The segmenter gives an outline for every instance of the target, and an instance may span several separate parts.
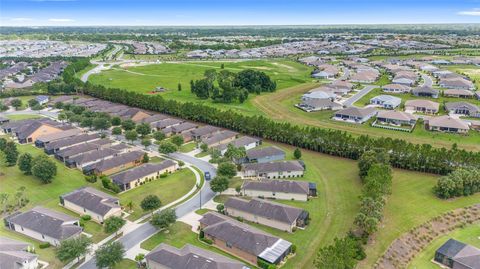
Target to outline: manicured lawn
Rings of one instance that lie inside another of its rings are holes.
[[[180,146],[178,150],[183,153],[187,153],[193,151],[196,147],[196,143],[194,142],[188,142],[190,143],[186,143]]]
[[[181,197],[190,191],[195,185],[196,180],[192,171],[188,169],[181,169],[181,170],[169,175],[165,178],[161,178],[145,184],[141,186],[119,194],[120,201],[124,205],[131,201],[133,202],[133,213],[128,217],[130,220],[134,220],[146,214],[140,207],[141,202],[146,196],[151,194],[156,195],[160,198],[162,205],[166,205]]]
[[[455,239],[464,243],[480,248],[480,226],[477,222],[477,224],[472,224],[460,229],[455,230],[451,232],[433,240],[426,248],[417,255],[410,264],[408,268],[415,269],[438,269],[439,266],[430,261],[434,258],[435,252],[438,248],[451,238]]]
[[[136,262],[129,259],[123,259],[121,262],[114,266],[114,269],[132,269],[137,268],[137,264]]]
[[[247,69],[255,69],[267,73],[277,84],[277,89],[282,89],[303,83],[313,81],[310,77],[310,72],[312,68],[298,63],[286,60],[255,60],[253,61],[201,61],[165,63],[134,67],[130,67],[126,69],[118,68],[104,71],[101,73],[90,76],[89,81],[96,84],[101,84],[108,87],[117,88],[122,88],[143,93],[148,93],[154,90],[156,87],[161,86],[168,89],[165,93],[159,93],[167,98],[182,101],[199,102],[221,108],[229,109],[230,108],[240,112],[252,114],[259,114],[258,109],[249,101],[255,96],[252,93],[247,101],[242,104],[238,103],[226,104],[215,103],[211,100],[200,100],[190,92],[190,80],[194,80],[201,79],[205,71],[209,69],[215,69],[220,72],[222,62],[226,70],[237,72]],[[182,84],[182,91],[177,91],[178,83]]]
[[[204,157],[208,155],[209,155],[208,151],[204,152],[201,152],[196,154],[195,157],[199,158]]]
[[[239,177],[235,177],[231,179],[229,183],[229,188],[232,188],[241,187],[244,181],[244,180]]]
[[[32,114],[20,114],[16,115],[6,115],[6,117],[13,121],[29,119],[41,118],[43,116]]]

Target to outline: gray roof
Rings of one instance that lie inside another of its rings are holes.
[[[342,110],[337,111],[335,114],[346,115],[352,117],[356,117],[363,118],[365,117],[376,113],[376,109],[371,107],[362,108],[354,107],[349,107]]]
[[[264,180],[260,181],[245,181],[241,189],[247,190],[266,191],[273,192],[292,193],[309,195],[309,182],[304,181],[282,180]]]
[[[42,126],[44,125],[48,125],[57,128],[61,130],[66,130],[71,129],[74,127],[70,125],[62,125],[61,123],[48,119],[37,119],[33,121],[32,122],[23,124],[16,129],[15,130],[15,134],[16,132],[18,138],[21,139],[25,139]]]
[[[439,91],[433,88],[425,86],[421,86],[423,87],[418,87],[413,89],[412,92],[413,94],[417,94],[422,93],[427,94],[438,95]]]
[[[300,216],[304,210],[299,208],[293,207],[272,202],[265,200],[254,198],[250,201],[234,197],[230,197],[224,204],[227,211],[230,208],[248,213],[253,215],[258,216],[265,218],[270,219],[284,223],[291,224],[295,222]]]
[[[0,268],[11,269],[19,269],[23,268],[25,262],[29,262],[38,258],[38,255],[27,252],[31,244],[0,236]]]
[[[258,173],[281,172],[294,171],[304,171],[305,169],[302,164],[298,161],[283,161],[279,162],[256,163],[243,164],[242,170],[246,171],[247,170],[253,170],[257,172]]]
[[[194,130],[191,131],[192,135],[198,137],[199,137],[212,134],[220,131],[221,129],[217,127],[209,125],[207,125],[205,126],[199,127],[198,129]]]
[[[445,104],[445,109],[448,111],[450,111],[458,109],[467,109],[471,112],[469,113],[474,113],[480,111],[480,108],[477,106],[467,102],[449,102]]]
[[[91,187],[83,187],[61,196],[63,199],[88,210],[103,216],[111,210],[111,209],[120,208],[119,199],[102,192]]]
[[[71,224],[65,224],[78,221],[78,219],[62,213],[41,207],[37,206],[30,210],[20,214],[9,217],[8,221],[12,223],[48,236],[60,240],[67,239],[82,232],[83,231],[82,227]]]
[[[149,261],[152,261],[161,265],[167,268],[176,269],[245,269],[250,268],[237,261],[216,253],[188,244],[186,244],[183,248],[179,249],[169,245],[162,243],[144,257]]]
[[[251,149],[246,152],[246,155],[248,159],[256,159],[268,157],[273,156],[281,155],[285,156],[285,152],[279,148],[275,146],[271,146],[267,147],[258,149]]]
[[[176,164],[171,160],[165,160],[160,163],[148,163],[128,170],[123,172],[121,172],[112,176],[112,181],[118,184],[125,184],[131,182],[135,180],[151,174],[165,169]]]
[[[168,117],[162,114],[155,114],[151,116],[143,119],[140,121],[143,123],[153,123],[158,121],[163,120],[167,118]]]
[[[85,142],[81,144],[70,147],[60,150],[56,152],[56,155],[59,156],[63,158],[69,158],[69,157],[88,152],[90,151],[97,150],[103,146],[111,144],[113,141],[109,139],[100,139],[93,141],[89,142]]]
[[[221,151],[225,149],[227,149],[228,145],[230,144],[237,148],[240,148],[248,145],[254,143],[258,143],[261,141],[260,139],[248,136],[243,136],[231,142],[218,145],[216,148]]]
[[[221,142],[221,141],[235,137],[238,133],[232,131],[227,130],[217,133],[214,134],[208,137],[206,137],[202,139],[202,143],[207,144],[205,145],[210,145]]]
[[[141,151],[133,151],[121,154],[120,154],[114,158],[107,159],[91,165],[87,166],[84,170],[95,170],[99,172],[107,171],[107,170],[127,164],[139,160],[143,157],[145,153]]]
[[[465,266],[465,268],[476,269],[480,269],[480,249],[474,247],[463,243],[458,241],[454,239],[450,239],[440,247],[437,252]]]
[[[170,118],[168,118],[154,123],[153,126],[156,128],[161,129],[175,125],[177,125],[185,121],[182,120]]]
[[[190,122],[183,122],[183,123],[171,127],[173,132],[178,133],[179,133],[196,128],[197,126],[198,125]]]
[[[107,157],[113,156],[118,153],[118,151],[111,148],[101,148],[97,150],[84,153],[71,158],[71,161],[75,162],[75,163],[80,165],[86,163],[92,162],[94,161],[103,159]]]
[[[77,136],[66,138],[51,142],[45,146],[45,149],[49,150],[54,149],[65,147],[67,146],[76,144],[93,140],[100,138],[100,134],[82,134]]]
[[[36,139],[41,141],[44,143],[48,143],[53,141],[75,136],[81,133],[83,131],[82,130],[75,128],[67,130],[51,134],[40,136]]]
[[[231,244],[235,247],[253,255],[257,256],[261,254],[266,250],[273,247],[281,239],[277,237],[245,224],[215,212],[207,212],[198,222],[208,226],[203,229],[205,234],[210,235],[223,241]],[[279,257],[282,253],[276,257]]]

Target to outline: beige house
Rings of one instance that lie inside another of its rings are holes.
[[[443,116],[435,117],[432,117],[427,120],[425,120],[425,125],[427,129],[431,131],[435,131],[455,133],[460,133],[464,134],[468,132],[470,128],[468,124],[462,120],[461,119],[453,118],[447,115]]]
[[[256,163],[250,163],[242,165],[242,170],[241,174],[242,178],[247,179],[273,179],[288,178],[303,177],[305,169],[302,163],[298,161],[280,161],[278,162]]]
[[[60,204],[66,208],[75,212],[81,215],[90,215],[93,221],[100,223],[103,223],[108,217],[115,216],[121,217],[122,211],[119,201],[119,199],[90,187],[83,187],[64,195],[60,196]]]
[[[38,255],[30,252],[33,248],[31,244],[15,240],[5,237],[0,236],[0,268],[4,269],[35,269],[39,268]]]
[[[410,111],[418,112],[426,114],[434,114],[438,113],[440,104],[439,103],[427,100],[409,100],[405,102],[405,110]]]
[[[242,186],[241,191],[244,196],[277,199],[284,200],[307,201],[309,196],[317,196],[317,191],[316,184],[304,181],[294,180],[256,180],[252,181],[245,181]]]

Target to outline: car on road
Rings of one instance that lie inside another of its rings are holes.
[[[211,175],[210,172],[205,172],[204,176],[205,180],[209,181],[211,179]]]

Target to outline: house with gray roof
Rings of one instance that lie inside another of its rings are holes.
[[[443,115],[445,116],[431,117],[425,120],[425,126],[428,130],[432,131],[436,131],[454,133],[460,133],[464,134],[468,133],[470,128],[467,122],[460,119],[451,117],[447,115]]]
[[[55,153],[55,157],[59,160],[65,163],[67,159],[74,157],[81,154],[97,150],[103,148],[109,147],[114,141],[105,138],[79,144],[59,150]]]
[[[12,230],[42,242],[47,242],[58,247],[61,241],[78,236],[82,233],[83,229],[79,224],[79,220],[69,215],[38,206],[37,206],[32,209],[23,213],[17,212],[5,219],[5,223],[8,228]]]
[[[291,251],[292,243],[252,227],[246,224],[215,212],[208,212],[199,220],[202,235],[206,238],[212,240],[214,246],[227,252],[254,265],[258,264],[258,260],[262,260],[268,263],[274,264],[278,264],[284,260]]]
[[[270,146],[258,149],[253,149],[246,151],[246,158],[245,162],[256,163],[263,163],[275,161],[284,160],[286,155],[285,153],[286,152],[281,149],[275,146]]]
[[[150,124],[150,125],[154,123],[168,118],[166,115],[160,114],[154,114],[154,115],[144,118],[141,121],[141,123],[145,123]]]
[[[435,99],[439,97],[439,91],[431,87],[426,86],[422,86],[422,87],[413,88],[412,93],[414,96],[425,97],[435,98]]]
[[[446,97],[463,98],[474,98],[475,94],[473,91],[461,89],[447,89],[443,91],[443,95]]]
[[[125,171],[116,174],[111,177],[113,183],[119,186],[122,191],[126,191],[144,184],[153,180],[159,179],[161,174],[168,173],[172,173],[178,169],[178,164],[171,160],[165,160],[160,163],[147,163]]]
[[[299,161],[277,161],[279,162],[255,163],[249,163],[242,165],[242,170],[241,177],[247,179],[275,179],[288,178],[303,177],[305,169],[304,164]]]
[[[5,117],[0,116],[0,125],[10,122],[10,119]]]
[[[171,126],[171,130],[173,134],[180,134],[186,132],[191,131],[198,127],[198,125],[190,122],[184,122],[182,123],[177,125]]]
[[[105,148],[99,148],[98,150],[86,152],[70,158],[65,161],[66,165],[69,167],[76,167],[82,169],[87,166],[106,159],[112,158],[123,152],[126,152],[124,145],[119,145],[119,148],[114,148],[114,146],[109,147]]]
[[[453,239],[450,239],[446,242],[435,252],[434,261],[439,263],[449,268],[458,269],[480,269],[480,249]]]
[[[74,128],[66,130],[51,134],[39,136],[35,141],[35,145],[38,147],[42,148],[49,143],[58,140],[71,137],[78,135],[82,133],[82,130],[77,128]]]
[[[237,132],[232,131],[228,130],[224,130],[224,131],[219,132],[206,137],[201,138],[201,142],[209,147],[213,147],[217,146],[221,144],[225,144],[231,142],[235,140],[238,134]]]
[[[199,140],[203,137],[209,136],[219,132],[221,131],[221,129],[217,127],[209,125],[205,125],[207,126],[203,126],[191,131],[192,137],[195,140]]]
[[[335,112],[333,117],[332,119],[339,121],[345,121],[353,123],[364,123],[377,114],[377,110],[375,108],[369,107],[363,108],[353,107],[349,107]]]
[[[401,98],[389,95],[380,95],[370,99],[370,104],[377,105],[385,109],[392,109],[390,110],[397,108],[401,103]]]
[[[244,196],[277,199],[284,200],[307,201],[309,197],[315,197],[317,194],[317,188],[315,183],[308,182],[304,181],[294,180],[255,180],[251,181],[247,180],[243,184],[241,188],[241,192]]]
[[[455,114],[465,115],[466,116],[478,118],[480,117],[480,108],[477,106],[468,102],[449,102],[445,104],[445,110],[450,113]]]
[[[84,174],[107,175],[113,174],[120,171],[136,166],[141,164],[143,157],[146,153],[136,150],[138,151],[132,151],[117,155],[115,158],[106,159],[96,163],[87,166],[82,169]]]
[[[145,256],[148,269],[229,269],[249,269],[249,267],[240,262],[216,253],[188,244],[184,245],[181,249],[162,243]]]
[[[376,123],[382,124],[386,124],[396,126],[409,126],[411,127],[415,125],[417,120],[416,117],[409,113],[398,111],[380,111],[377,115],[377,119]]]
[[[466,79],[461,77],[457,77],[455,78],[449,78],[441,79],[439,83],[440,86],[445,88],[454,89],[474,90],[475,90],[475,86],[472,81]]]
[[[216,146],[214,148],[218,150],[219,150],[221,155],[224,155],[228,148],[228,145],[231,145],[236,148],[241,148],[243,147],[247,151],[256,147],[260,145],[261,144],[261,140],[260,139],[248,136],[243,136],[241,137],[236,139],[228,143],[224,143]]]
[[[39,95],[35,97],[35,100],[41,105],[43,105],[49,102],[50,99],[49,96],[43,95]]]
[[[61,139],[51,142],[44,146],[44,152],[48,154],[53,154],[60,150],[66,149],[66,148],[75,146],[90,141],[94,141],[99,139],[102,137],[98,134],[82,134],[75,136]]]
[[[31,244],[0,236],[0,268],[11,269],[35,269],[39,267],[38,260],[38,255],[31,252],[33,248]]]
[[[261,199],[255,198],[248,200],[234,197],[230,197],[224,204],[225,209],[224,210],[226,215],[237,218],[239,217],[251,222],[257,223],[287,232],[293,232],[296,227],[305,227],[308,223],[309,213],[303,209],[277,203]]]
[[[405,103],[405,110],[407,111],[418,112],[426,114],[435,114],[439,112],[439,110],[440,104],[429,100],[425,100],[419,99],[417,100],[407,100]]]
[[[343,105],[329,99],[307,99],[309,100],[305,100],[300,103],[295,105],[297,107],[307,112],[319,111],[326,110],[339,110],[343,108]]]
[[[389,84],[382,86],[382,88],[383,92],[395,94],[402,93],[408,93],[411,91],[411,87],[406,85],[398,84]]]
[[[153,123],[152,125],[151,123],[151,127],[156,129],[159,131],[163,129],[168,128],[173,126],[178,125],[184,122],[185,121],[177,119],[171,118],[167,118]]]
[[[81,215],[90,215],[95,222],[102,223],[108,218],[112,216],[116,216],[120,217],[122,212],[118,198],[112,196],[91,187],[82,187],[64,195],[60,196],[60,204],[66,208]]]

